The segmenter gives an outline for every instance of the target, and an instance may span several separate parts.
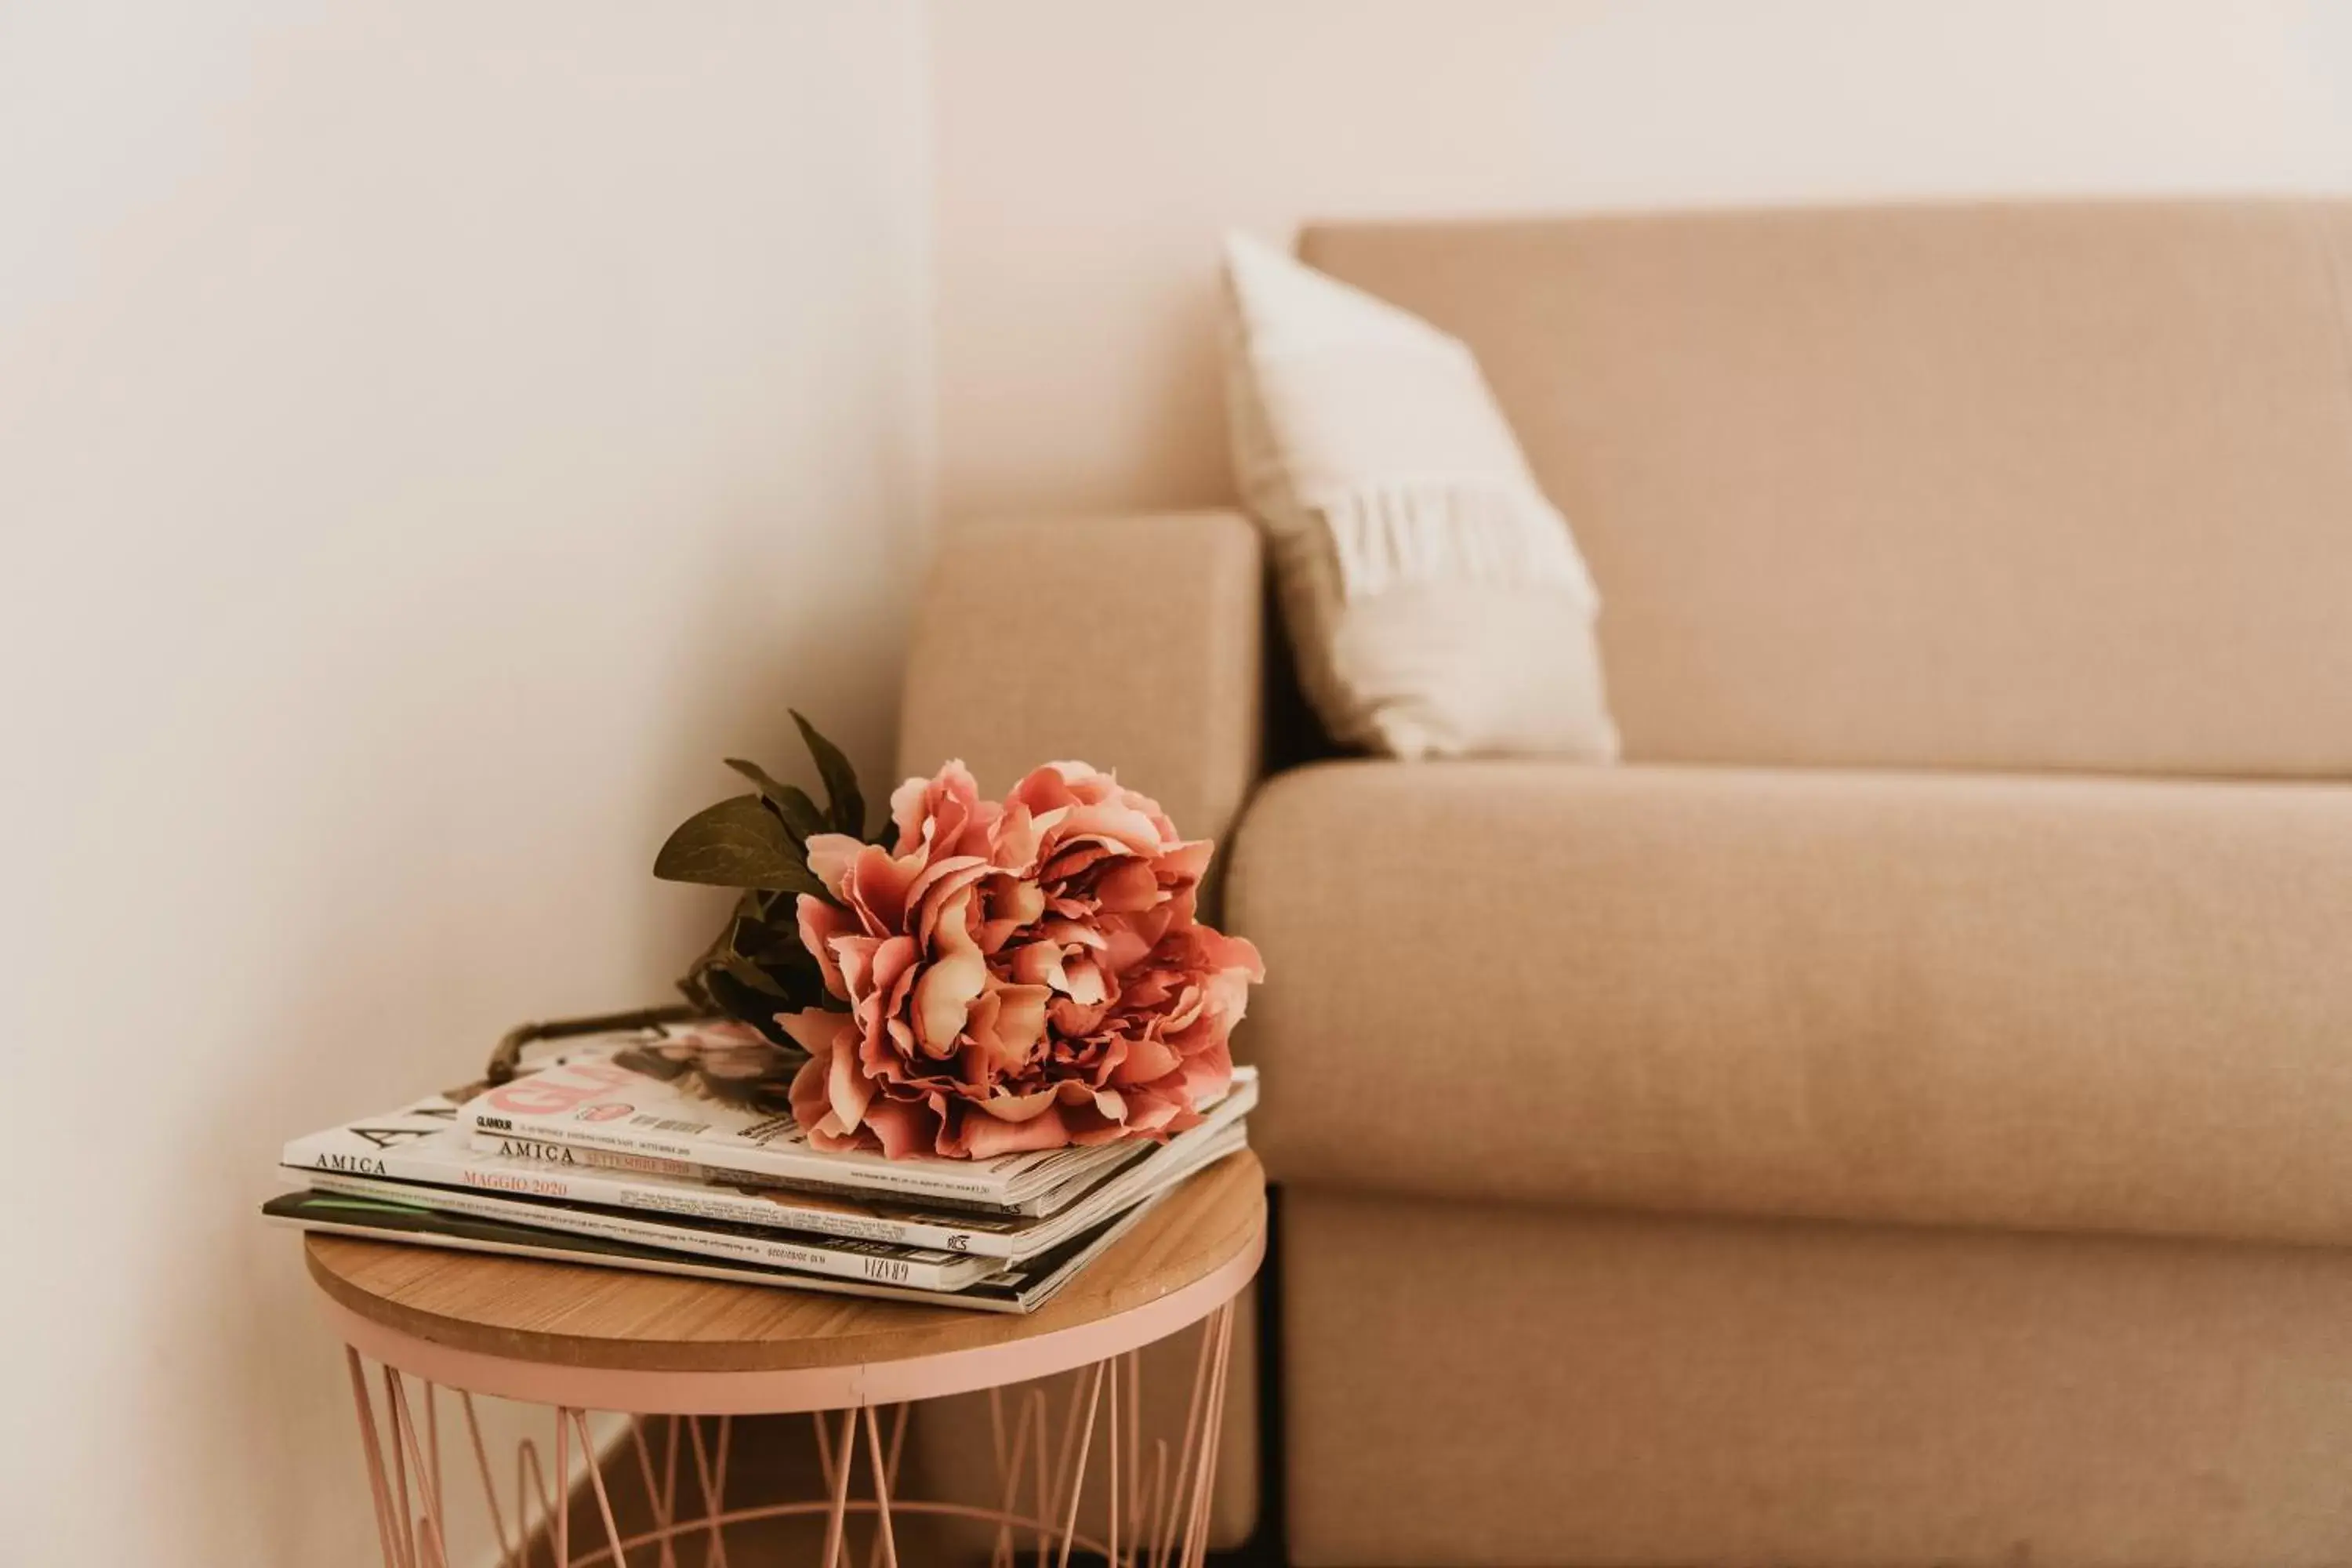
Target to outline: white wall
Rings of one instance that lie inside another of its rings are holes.
[[[873,771],[887,760],[900,612],[925,506],[927,159],[922,16],[912,3],[367,0],[120,5],[62,0],[0,10],[0,933],[6,1286],[0,1306],[0,1561],[47,1567],[371,1563],[376,1551],[337,1355],[308,1302],[294,1241],[253,1215],[282,1137],[459,1079],[514,1021],[656,1000],[717,916],[709,899],[651,882],[646,868],[666,827],[730,785],[718,758],[740,751],[797,766],[783,704],[805,705]]]
[[[948,515],[1213,502],[1227,496],[1213,313],[1217,236],[1235,225],[1285,239],[1303,218],[1509,213],[1683,204],[1750,204],[1949,195],[2344,188],[2352,161],[2340,84],[2352,79],[2352,6],[2207,0],[1193,0],[1182,5],[1104,5],[1096,0],[934,0],[941,506]]]

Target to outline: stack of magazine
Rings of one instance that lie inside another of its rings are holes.
[[[310,1229],[394,1241],[724,1280],[1022,1313],[1045,1303],[1183,1179],[1245,1145],[1244,1119],[1257,1098],[1254,1068],[1237,1068],[1230,1089],[1195,1126],[1161,1142],[1133,1141],[972,1160],[901,1159],[813,1148],[793,1120],[778,1067],[745,1073],[700,1055],[692,1030],[657,1027],[575,1040],[525,1062],[507,1084],[471,1086],[289,1142],[281,1164],[305,1184],[264,1205],[271,1219]]]

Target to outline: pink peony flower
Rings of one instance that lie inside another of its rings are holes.
[[[794,1117],[819,1147],[877,1147],[893,1158],[926,1154],[971,1158],[1183,1131],[1231,1082],[1230,1033],[1264,967],[1255,947],[1196,919],[1197,889],[1213,847],[1182,839],[1156,803],[1082,763],[1054,763],[1029,774],[1001,802],[983,801],[963,764],[950,762],[934,779],[909,778],[891,797],[896,839],[887,848],[833,834],[808,838],[809,864],[832,898],[800,897],[800,936],[846,1012],[811,1007],[777,1020],[811,1054],[791,1087]]]

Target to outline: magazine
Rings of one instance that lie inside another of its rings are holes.
[[[718,1258],[736,1258],[815,1274],[874,1280],[929,1290],[953,1291],[1003,1268],[1004,1260],[856,1240],[817,1243],[730,1221],[654,1215],[506,1190],[422,1185],[410,1182],[323,1170],[308,1172],[311,1190],[369,1197],[478,1217]]]
[[[769,1263],[869,1278],[876,1258],[909,1261],[929,1269],[956,1258],[1022,1260],[1037,1256],[1153,1191],[1178,1181],[1205,1162],[1213,1141],[1254,1108],[1257,1092],[1255,1069],[1241,1068],[1231,1092],[1211,1110],[1205,1121],[1087,1185],[1080,1195],[1047,1218],[975,1210],[929,1210],[874,1200],[853,1202],[774,1187],[714,1185],[685,1177],[604,1166],[602,1152],[511,1135],[488,1135],[479,1145],[457,1124],[458,1108],[475,1090],[427,1097],[402,1110],[291,1141],[282,1152],[282,1164],[299,1169],[319,1186],[353,1192],[375,1190],[354,1183],[420,1184],[610,1210],[674,1215],[761,1232],[796,1231],[884,1245],[880,1248],[834,1247],[842,1256],[832,1268],[779,1253],[764,1256]],[[526,1219],[530,1223],[684,1247],[649,1232],[622,1231],[593,1212],[589,1222],[568,1226],[552,1218]],[[687,1249],[760,1258],[733,1230],[721,1230],[712,1244]],[[413,1192],[406,1200],[447,1209],[459,1207],[453,1200]],[[941,1275],[926,1288],[953,1289]],[[913,1258],[899,1248],[929,1249]]]
[[[758,1285],[1009,1313],[1029,1313],[1047,1301],[1129,1229],[1166,1194],[1158,1194],[1043,1255],[953,1291],[932,1291],[736,1261],[695,1257],[606,1238],[570,1235],[381,1199],[318,1192],[283,1194],[262,1207],[273,1223],[363,1238]],[[1244,1146],[1238,1130],[1227,1132],[1218,1158]]]
[[[674,1163],[700,1180],[804,1186],[1042,1215],[1080,1194],[1082,1186],[1141,1156],[1147,1145],[1133,1141],[1016,1153],[979,1160],[889,1159],[874,1151],[827,1152],[813,1147],[781,1098],[781,1079],[754,1071],[709,1069],[678,1050],[683,1038],[658,1028],[571,1044],[563,1060],[479,1094],[459,1109],[459,1122],[478,1143],[508,1136]]]

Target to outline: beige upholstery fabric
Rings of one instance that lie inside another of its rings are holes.
[[[1345,1189],[1769,1215],[2352,1242],[2352,787],[1467,763],[1324,763],[1270,780],[1243,826],[1227,889],[1228,923],[1260,945],[1269,973],[1244,1028],[1266,1080],[1254,1136],[1276,1179]]]
[[[1285,1208],[1289,1535],[1298,1568],[1542,1568],[1563,1563],[1829,1568],[2120,1568],[2338,1564],[2352,1539],[2352,1258],[2342,1251],[1973,1232],[1633,1218],[1290,1191]]]
[[[1320,226],[1304,237],[1304,258],[1462,337],[1477,355],[1549,498],[1570,519],[1608,609],[1600,623],[1612,704],[1631,759],[2262,773],[2352,773],[2352,396],[2343,309],[2352,204],[2168,202],[1664,215],[1498,224]]]
[[[914,620],[898,748],[901,773],[930,772],[950,756],[963,757],[986,792],[1002,791],[1043,762],[1075,757],[1117,772],[1122,781],[1155,797],[1188,836],[1223,837],[1256,774],[1261,742],[1263,567],[1257,530],[1239,513],[1215,511],[1111,519],[1008,521],[950,528],[940,541]]]

